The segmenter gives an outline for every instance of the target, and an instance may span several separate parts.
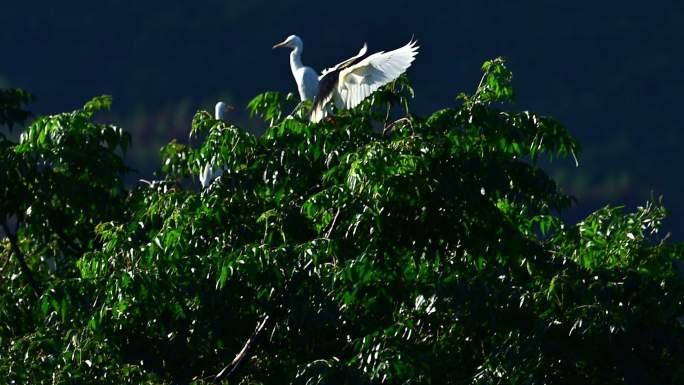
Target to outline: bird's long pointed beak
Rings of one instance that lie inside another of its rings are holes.
[[[284,41],[282,42],[277,44],[272,47],[273,49],[277,48],[281,48],[286,47],[286,41]]]

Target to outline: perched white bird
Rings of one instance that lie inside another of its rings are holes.
[[[228,108],[227,104],[222,101],[219,101],[215,106],[215,119],[218,120],[224,120],[225,118],[225,114]]]
[[[319,80],[316,71],[309,67],[303,65],[301,58],[303,51],[303,44],[302,39],[295,35],[291,35],[286,40],[281,43],[274,45],[273,48],[286,47],[292,48],[290,56],[290,67],[297,84],[300,97],[302,101],[306,100],[313,101],[317,94]]]
[[[394,80],[407,70],[415,58],[419,48],[413,40],[404,46],[395,50],[387,52],[382,51],[365,57],[367,50],[367,45],[363,46],[357,55],[323,71],[320,77],[312,68],[303,65],[301,58],[303,50],[303,42],[297,35],[291,35],[283,42],[273,46],[273,48],[285,47],[292,48],[290,56],[290,66],[299,90],[300,99],[313,101],[314,105],[310,118],[313,122],[317,122],[327,115],[327,105],[332,100],[338,108],[343,109],[353,108],[382,86]]]
[[[214,172],[213,167],[211,163],[207,163],[203,169],[199,177],[200,182],[203,188],[208,187],[213,181],[216,178],[222,174],[222,170],[218,170],[217,172]]]
[[[215,179],[223,174],[223,170],[221,169],[214,171],[212,163],[208,162],[204,167],[202,171],[199,176],[199,179],[202,186],[204,188],[208,187],[212,182]],[[225,116],[228,107],[225,102],[219,101],[215,106],[215,120],[224,120]]]

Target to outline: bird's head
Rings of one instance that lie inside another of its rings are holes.
[[[297,47],[301,48],[303,45],[301,38],[296,35],[290,35],[289,37],[282,42],[277,44],[273,46],[274,50],[276,48],[297,48]]]
[[[215,119],[218,120],[225,120],[225,118],[226,112],[234,110],[234,106],[228,105],[224,102],[223,101],[219,101],[215,106]]]
[[[215,119],[219,120],[223,120],[224,119],[227,105],[224,102],[220,101],[215,106]]]

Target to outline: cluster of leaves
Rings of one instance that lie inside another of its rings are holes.
[[[6,136],[0,136],[0,218],[3,236],[0,299],[0,377],[8,377],[7,383],[47,383],[47,379],[60,383],[77,375],[80,364],[67,356],[64,347],[79,341],[82,310],[89,298],[87,282],[83,283],[76,263],[87,251],[98,247],[94,226],[104,221],[121,220],[128,218],[122,210],[128,197],[122,180],[127,169],[122,159],[130,140],[128,134],[117,126],[94,123],[93,115],[99,110],[110,107],[111,98],[104,96],[89,101],[83,108],[67,113],[36,118],[21,134],[17,143]],[[0,95],[0,116],[9,129],[23,124],[31,115],[22,107],[33,98],[21,90],[1,90]],[[89,345],[99,344],[104,352],[110,351],[103,341],[92,341]],[[94,347],[78,346],[84,350]]]
[[[475,95],[461,95],[462,104],[421,118],[407,111],[412,91],[403,77],[356,108],[314,125],[301,118],[301,107],[283,119],[286,99],[272,92],[257,97],[249,107],[270,124],[260,137],[199,111],[192,123],[192,134],[207,137],[198,148],[173,142],[163,148],[163,178],[123,193],[119,178],[125,170],[119,154],[128,139],[115,127],[91,123],[93,106],[108,102],[100,98],[75,113],[37,119],[22,136],[22,143],[7,146],[2,158],[17,159],[9,171],[26,167],[36,172],[15,171],[24,190],[55,194],[46,204],[54,211],[35,205],[41,195],[11,195],[6,214],[17,218],[19,230],[5,241],[3,277],[13,277],[0,291],[0,374],[17,383],[218,383],[271,384],[414,383],[418,384],[679,383],[684,381],[684,280],[677,268],[684,250],[657,237],[656,231],[665,211],[656,201],[632,214],[608,207],[569,227],[558,215],[573,202],[536,163],[540,156],[575,156],[579,146],[559,122],[533,113],[502,110],[512,102],[511,74],[499,58],[484,64],[482,80]],[[45,271],[45,255],[58,256],[65,272],[39,274],[35,299],[16,259],[19,248],[32,272]],[[192,183],[207,163],[224,172],[205,190]],[[59,214],[72,222],[56,222]]]

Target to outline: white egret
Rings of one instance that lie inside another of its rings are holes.
[[[204,188],[208,187],[212,182],[215,179],[223,174],[223,170],[221,169],[214,171],[212,162],[210,160],[204,167],[202,171],[199,176],[199,179],[202,186]],[[227,104],[221,101],[215,105],[215,120],[224,120],[226,112],[228,108]]]
[[[303,65],[301,58],[303,50],[303,42],[297,35],[291,35],[283,42],[273,46],[273,48],[285,47],[292,48],[290,56],[290,64],[293,75],[297,84],[301,100],[313,101],[314,105],[310,118],[313,122],[317,122],[327,115],[327,105],[331,100],[340,109],[349,109],[355,107],[380,87],[394,80],[406,71],[415,58],[419,48],[413,40],[404,46],[389,52],[382,51],[363,58],[367,52],[367,48],[365,44],[355,56],[342,62],[331,68],[324,70],[320,76],[312,69]]]
[[[228,108],[227,104],[222,101],[219,101],[215,106],[215,119],[218,120],[224,120],[225,118],[225,114]]]
[[[199,179],[202,186],[204,188],[208,187],[213,181],[216,178],[222,174],[221,170],[214,172],[211,162],[208,162],[205,166],[200,174]]]

